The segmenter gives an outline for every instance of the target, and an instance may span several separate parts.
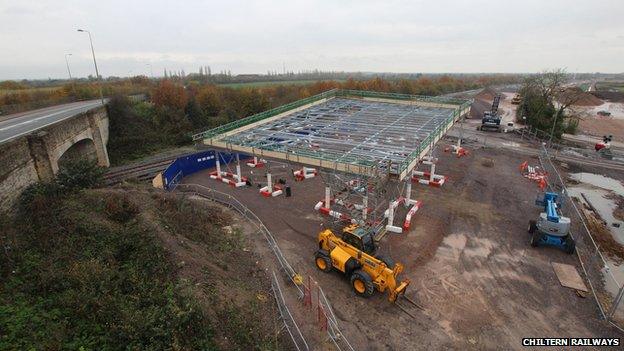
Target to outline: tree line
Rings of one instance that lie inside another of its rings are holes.
[[[261,87],[232,88],[180,79],[162,79],[152,83],[147,101],[133,102],[119,94],[112,98],[108,106],[110,123],[109,155],[113,164],[118,164],[150,154],[162,149],[191,144],[191,133],[216,127],[272,108],[335,88],[400,93],[422,95],[435,95],[518,81],[516,76],[485,76],[455,77],[450,76],[428,77],[421,77],[415,80],[388,80],[379,77],[367,80],[321,81],[306,85],[292,84],[273,85]]]

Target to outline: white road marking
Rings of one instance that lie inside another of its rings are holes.
[[[44,119],[75,110],[76,110],[89,107],[93,104],[88,104],[90,105],[86,105],[67,109],[57,112],[39,117],[35,118],[22,122],[14,124],[4,128],[0,129],[0,131],[11,129],[22,125],[32,123],[38,120]]]
[[[5,131],[3,130],[11,129],[20,125],[31,123],[36,120],[47,118],[63,113],[75,110],[90,108],[94,106],[101,105],[101,102],[95,102],[90,104],[89,104],[71,108],[33,119],[10,126],[6,127],[0,129],[0,131]],[[73,117],[71,115],[59,120],[55,120],[51,122],[37,127],[37,128],[33,129],[14,135],[8,137],[4,139],[0,140],[0,143],[16,138],[23,135],[28,134],[36,130],[44,128],[48,126],[62,121],[68,118]]]

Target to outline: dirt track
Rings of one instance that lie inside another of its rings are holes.
[[[256,188],[234,189],[208,178],[207,172],[201,172],[185,178],[184,182],[200,184],[233,194],[259,216],[273,233],[289,261],[301,274],[319,281],[329,298],[345,335],[357,350],[411,349],[520,349],[522,337],[569,337],[620,336],[598,318],[598,310],[592,297],[581,299],[571,290],[561,287],[550,265],[551,261],[578,265],[577,259],[553,248],[531,248],[526,230],[528,220],[538,215],[539,209],[533,203],[537,194],[536,185],[521,177],[517,167],[524,159],[502,150],[474,150],[469,157],[459,159],[440,152],[439,173],[450,176],[449,182],[440,189],[414,185],[412,195],[425,203],[412,222],[412,230],[406,234],[389,234],[382,240],[380,250],[406,266],[403,276],[412,280],[407,294],[426,307],[424,312],[418,312],[415,321],[387,302],[385,295],[378,294],[370,299],[357,298],[351,291],[347,280],[336,273],[326,274],[317,270],[313,263],[313,254],[317,247],[316,236],[325,219],[312,209],[323,195],[323,185],[320,177],[296,183],[287,175],[292,165],[273,165],[274,178],[282,177],[288,180],[293,190],[293,197],[263,198]],[[309,331],[314,331],[314,316],[299,312],[296,317]],[[494,167],[483,166],[483,157],[492,158]],[[255,179],[261,180],[265,172],[253,170]],[[250,168],[243,166],[245,174]]]

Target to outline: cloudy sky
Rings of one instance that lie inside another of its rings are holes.
[[[301,1],[252,1],[222,0],[218,1],[100,0],[0,0],[0,79],[66,77],[65,54],[71,52],[70,63],[74,76],[85,76],[93,72],[88,35],[76,32],[77,27],[91,30],[101,75],[125,76],[150,73],[150,64],[155,75],[163,75],[163,69],[195,71],[202,65],[209,65],[213,71],[230,70],[234,73],[264,73],[270,70],[297,70],[309,69],[390,72],[531,72],[563,67],[572,72],[624,72],[624,0],[485,0],[369,1],[365,0]]]

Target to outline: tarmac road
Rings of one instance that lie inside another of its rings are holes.
[[[76,115],[87,111],[102,104],[100,99],[70,103],[24,112],[3,116],[0,120],[0,144],[15,138],[56,123]]]

